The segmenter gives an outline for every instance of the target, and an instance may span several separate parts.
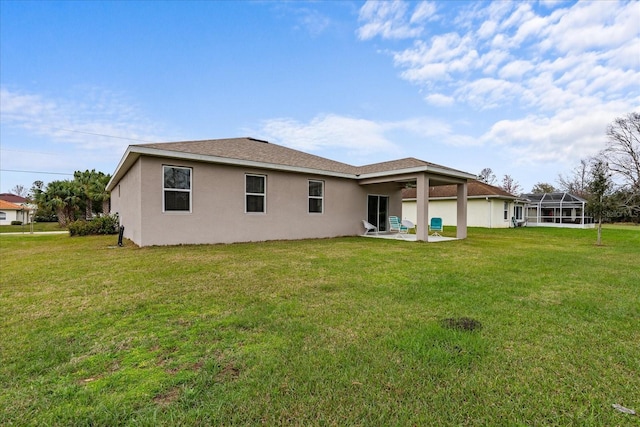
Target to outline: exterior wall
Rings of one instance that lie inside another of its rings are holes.
[[[10,225],[12,221],[21,221],[25,224],[28,220],[27,217],[26,212],[21,211],[9,209],[2,209],[1,212],[5,213],[6,218],[3,220],[0,219],[0,225]]]
[[[490,198],[488,202],[485,198],[467,199],[467,225],[471,227],[500,228],[508,228],[511,224],[511,217],[514,216],[514,203],[509,200],[509,210],[508,219],[504,221],[504,200]],[[434,217],[439,217],[443,219],[443,225],[448,226],[456,226],[457,222],[457,207],[455,199],[447,199],[443,200],[431,199],[429,202],[429,220]],[[416,215],[417,217],[415,200],[405,200],[402,205],[403,213],[402,217],[415,223]]]
[[[367,194],[384,194],[390,196],[390,212],[398,214],[402,211],[402,200],[398,186],[390,184],[361,186],[354,180],[258,169],[141,156],[138,161],[112,191],[112,212],[118,212],[125,230],[124,236],[141,246],[160,245],[227,243],[272,240],[323,238],[362,234],[363,230],[361,220],[366,218]],[[191,212],[163,212],[163,165],[192,168]],[[245,213],[245,177],[246,173],[266,175],[266,213]],[[324,208],[322,214],[308,212],[308,179],[324,180]]]
[[[142,215],[141,206],[142,202],[141,185],[141,163],[140,158],[130,169],[111,192],[111,213],[118,213],[120,220],[120,225],[124,226],[124,236],[139,245],[142,245]]]

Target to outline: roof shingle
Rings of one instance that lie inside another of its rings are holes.
[[[0,209],[11,210],[22,210],[26,209],[25,207],[0,199]]]
[[[511,198],[517,198],[515,195],[511,194],[500,188],[477,180],[473,181],[469,181],[467,187],[467,197],[484,197],[489,196]],[[457,189],[456,185],[444,185],[442,186],[429,187],[429,198],[436,198],[457,197]],[[402,191],[403,199],[409,199],[416,198],[416,188],[407,188]]]
[[[251,138],[231,138],[225,139],[142,144],[136,146],[161,150],[241,160],[296,167],[302,167],[333,172],[355,174],[357,168],[350,165],[282,146]]]

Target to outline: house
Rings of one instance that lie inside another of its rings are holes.
[[[10,225],[14,221],[19,221],[22,223],[27,223],[29,220],[29,215],[30,211],[28,207],[9,202],[0,198],[0,225]]]
[[[468,182],[467,219],[467,225],[474,227],[499,228],[507,228],[513,225],[513,218],[517,224],[522,224],[524,220],[523,214],[526,200],[509,193],[498,187],[476,180]],[[436,186],[429,189],[429,217],[441,217],[444,225],[456,225],[456,187],[451,185]],[[416,188],[405,188],[403,192],[403,218],[414,221],[416,217]]]
[[[107,186],[111,196],[111,213],[118,213],[125,236],[139,246],[158,245],[197,244],[336,237],[358,235],[364,232],[362,221],[366,219],[383,231],[388,228],[388,215],[401,216],[402,206],[401,189],[411,182],[417,187],[417,210],[419,221],[417,240],[427,241],[428,188],[455,184],[457,191],[457,238],[466,238],[466,219],[467,181],[476,175],[413,158],[408,158],[357,167],[253,138],[224,139],[132,145],[128,147]]]
[[[0,200],[2,200],[19,205],[23,205],[27,203],[27,199],[21,196],[10,193],[0,193]]]
[[[565,228],[594,228],[594,222],[592,217],[585,215],[586,211],[586,200],[570,193],[566,192],[552,192],[554,193],[532,194],[522,195],[529,200],[526,209],[526,221],[528,226],[560,227]]]

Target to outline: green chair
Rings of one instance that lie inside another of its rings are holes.
[[[443,227],[442,218],[436,217],[432,217],[428,228],[432,231],[431,236],[442,236],[438,233],[443,231]]]

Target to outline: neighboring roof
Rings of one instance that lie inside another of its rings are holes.
[[[518,199],[518,197],[498,187],[497,187],[478,180],[468,181],[467,190],[467,198],[482,197],[487,197],[509,199]],[[429,198],[457,198],[457,185],[443,185],[441,186],[433,186],[429,188]],[[405,188],[402,193],[403,199],[416,199],[416,188]]]
[[[354,179],[389,175],[391,174],[427,171],[463,179],[470,179],[475,175],[412,158],[403,159],[358,167],[253,138],[238,138],[143,144],[129,146],[106,189],[111,190],[138,158],[143,155],[252,167],[328,175]]]
[[[3,200],[8,202],[20,204],[22,203],[26,203],[26,198],[16,195],[9,193],[0,193],[0,200]]]
[[[557,205],[561,204],[574,203],[586,203],[586,200],[570,193],[566,192],[554,192],[550,193],[541,193],[533,194],[535,193],[526,194],[522,196],[529,199],[530,203],[535,204]]]
[[[0,209],[5,210],[24,210],[25,208],[26,207],[22,206],[0,199]]]

